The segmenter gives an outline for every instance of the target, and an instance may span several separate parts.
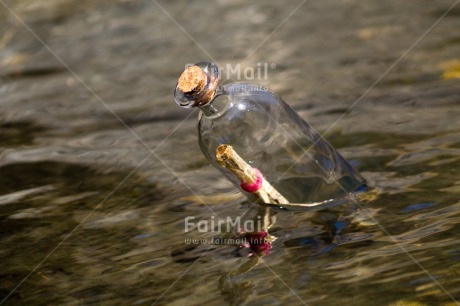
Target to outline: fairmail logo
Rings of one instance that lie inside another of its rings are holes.
[[[257,218],[253,219],[242,220],[242,218],[238,216],[234,218],[227,216],[227,218],[216,218],[212,215],[210,219],[204,220],[203,219],[199,220],[194,216],[187,216],[184,220],[184,232],[187,233],[193,230],[196,230],[201,233],[210,232],[228,232],[232,229],[237,229],[241,231],[248,232],[255,232],[262,228],[262,220],[261,216],[257,216]]]
[[[223,67],[219,67],[219,78],[233,81],[252,80],[267,80],[268,78],[269,71],[276,69],[276,64],[272,63],[258,63],[254,66],[243,67],[241,63],[233,64],[228,63]],[[189,63],[185,65],[185,69],[196,64],[192,63]]]

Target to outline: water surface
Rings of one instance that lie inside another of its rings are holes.
[[[460,85],[459,78],[460,42],[460,5],[453,9],[412,48],[414,44],[455,1],[307,1],[295,12],[300,3],[228,1],[157,1],[4,1],[0,5],[0,299],[4,305],[281,305],[371,305],[454,305],[460,298]],[[262,258],[241,256],[231,245],[185,244],[185,238],[211,239],[221,234],[192,232],[184,234],[184,217],[191,216],[208,221],[213,216],[254,218],[262,211],[257,207],[250,207],[203,157],[197,143],[196,114],[179,108],[173,101],[172,92],[185,63],[214,60],[220,65],[243,63],[250,68],[261,62],[275,64],[259,82],[277,92],[334,145],[364,176],[383,191],[378,198],[355,210],[346,208],[325,212],[277,211],[271,234],[277,237],[269,254]],[[36,37],[6,8],[5,4],[35,33]],[[173,19],[195,39],[185,34]],[[350,113],[346,110],[359,99]]]

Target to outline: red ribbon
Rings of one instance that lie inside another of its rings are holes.
[[[242,182],[240,186],[244,191],[248,192],[253,193],[257,191],[261,188],[263,181],[263,177],[260,171],[256,168],[254,168],[254,169],[256,173],[256,178],[254,182],[250,184],[246,182]]]

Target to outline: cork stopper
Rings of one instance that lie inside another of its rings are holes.
[[[207,78],[206,74],[202,70],[202,69],[197,66],[190,66],[182,73],[178,81],[178,89],[184,93],[200,92],[206,84]]]
[[[219,88],[218,86],[219,82],[219,70],[216,64],[208,62],[200,62],[186,68],[179,78],[174,91],[174,98],[176,103],[181,107],[185,108],[200,107],[212,101],[218,92]]]

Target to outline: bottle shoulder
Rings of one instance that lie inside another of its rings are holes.
[[[221,87],[221,89],[214,99],[207,105],[200,107],[201,111],[199,128],[205,121],[226,121],[228,124],[243,120],[248,121],[254,121],[253,123],[270,120],[271,121],[275,119],[283,121],[288,118],[281,118],[287,116],[289,107],[277,94],[266,88],[257,84],[241,83],[232,83]]]
[[[230,96],[263,96],[267,97],[271,96],[272,97],[281,100],[277,94],[266,87],[262,85],[242,82],[234,83],[224,85],[222,89],[222,94]]]

